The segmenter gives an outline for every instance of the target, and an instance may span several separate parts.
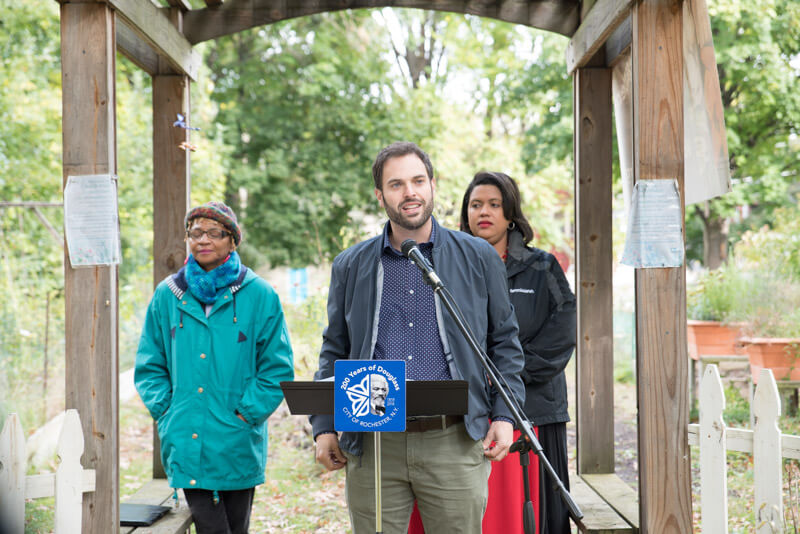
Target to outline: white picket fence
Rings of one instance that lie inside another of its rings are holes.
[[[79,462],[84,449],[83,433],[77,410],[71,409],[65,412],[64,422],[58,442],[57,451],[60,462],[55,473],[50,473],[26,476],[26,460],[25,439],[19,416],[10,413],[0,434],[0,522],[6,526],[8,534],[20,534],[24,533],[25,500],[49,497],[55,497],[54,530],[56,534],[74,534],[81,531],[83,492],[95,492],[95,471],[84,469]]]
[[[739,429],[726,427],[722,414],[725,407],[724,393],[717,366],[709,365],[705,370],[700,389],[699,405],[700,409],[700,423],[689,425],[689,444],[700,446],[700,473],[702,530],[704,534],[727,533],[727,475],[726,451],[737,451],[753,454],[755,530],[758,534],[784,532],[784,519],[782,493],[782,458],[800,459],[800,436],[781,434],[778,424],[781,408],[780,394],[770,369],[762,369],[751,406],[754,422],[753,429]]]

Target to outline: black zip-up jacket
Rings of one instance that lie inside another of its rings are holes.
[[[526,390],[524,410],[535,426],[569,421],[567,406],[567,391],[564,370],[572,355],[576,341],[576,302],[562,269],[553,255],[536,248],[524,246],[521,233],[517,230],[509,232],[509,249],[506,266],[510,296],[519,324],[519,339],[524,351],[525,361],[522,377]]]

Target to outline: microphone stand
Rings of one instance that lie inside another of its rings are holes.
[[[582,512],[556,473],[543,451],[541,445],[532,429],[531,423],[523,413],[515,398],[506,392],[511,390],[506,381],[480,345],[464,320],[461,312],[453,297],[416,246],[415,242],[408,240],[403,243],[402,250],[404,254],[412,260],[422,273],[424,282],[432,287],[435,293],[439,296],[464,337],[481,363],[493,386],[509,408],[515,421],[523,436],[527,439],[528,445],[537,455],[541,464],[551,479],[554,487],[567,507],[570,515],[576,523],[584,517]]]
[[[527,534],[534,534],[536,530],[536,520],[532,501],[530,495],[530,484],[528,472],[530,463],[529,451],[531,450],[530,443],[526,441],[525,436],[521,435],[509,448],[510,453],[518,452],[522,472],[524,496],[523,511],[523,531]],[[540,517],[540,523],[543,518]]]

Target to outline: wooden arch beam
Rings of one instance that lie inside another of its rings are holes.
[[[416,8],[470,14],[529,26],[569,36],[573,34],[578,26],[580,11],[580,0],[502,0],[478,2],[466,0],[444,0],[436,2],[421,0],[297,0],[290,2],[283,0],[230,0],[219,6],[189,11],[184,16],[184,34],[192,44],[214,39],[255,27],[293,18],[326,12],[350,9],[390,7]]]
[[[157,7],[148,1],[136,0],[108,0],[117,15],[117,43],[119,50],[135,64],[152,75],[159,73],[160,64],[166,63],[175,73],[189,76],[192,80],[196,80],[202,59],[199,53],[193,49],[192,45],[172,23],[166,11]]]
[[[568,73],[572,74],[578,68],[586,65],[589,61],[618,28],[630,17],[630,11],[634,0],[597,0],[588,12],[569,42],[566,52],[566,63]]]

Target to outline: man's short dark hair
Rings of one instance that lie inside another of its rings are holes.
[[[386,161],[392,158],[413,154],[419,157],[426,169],[429,179],[433,179],[433,167],[429,156],[418,146],[411,142],[403,141],[395,142],[384,148],[379,152],[373,165],[372,170],[375,186],[377,189],[382,190],[383,169]]]

